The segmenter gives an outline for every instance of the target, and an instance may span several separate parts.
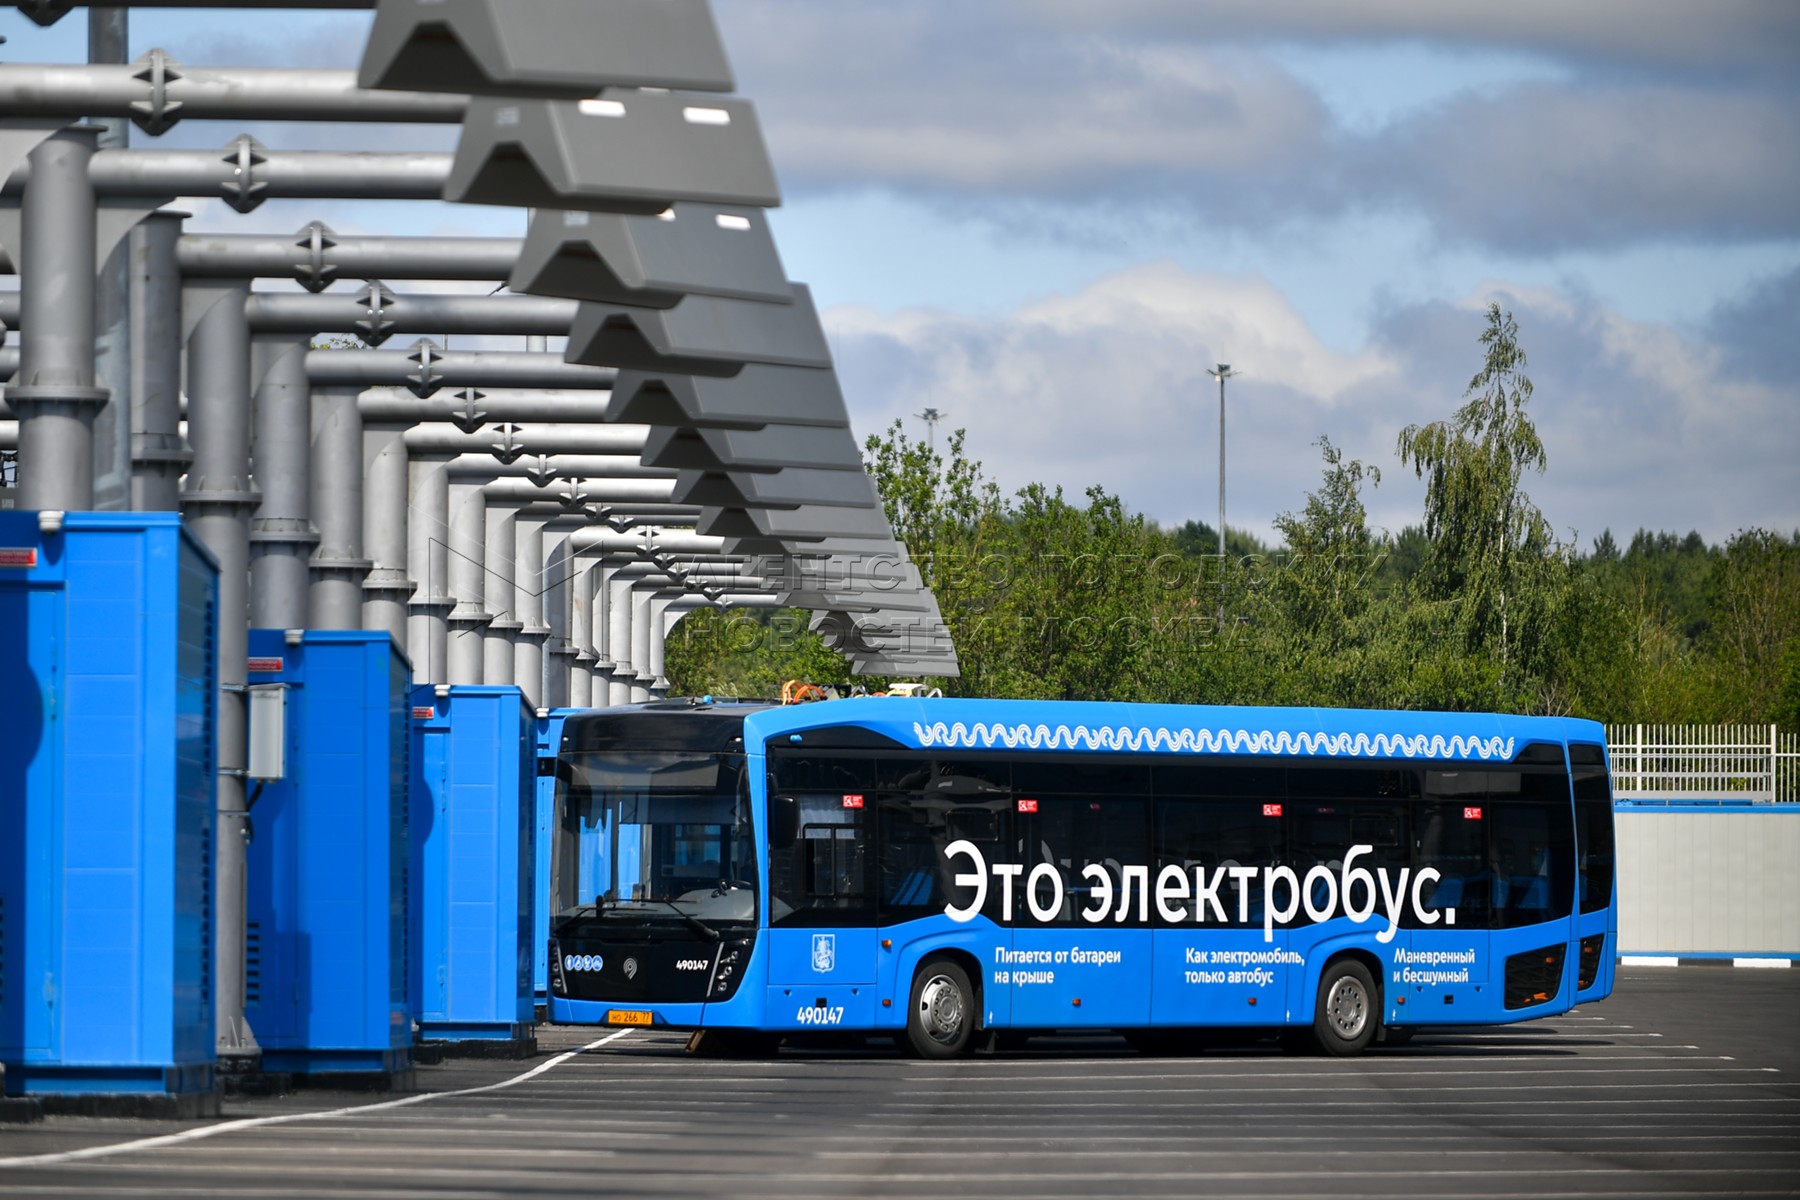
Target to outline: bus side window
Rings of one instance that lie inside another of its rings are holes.
[[[776,925],[843,925],[867,923],[873,919],[873,904],[867,860],[868,834],[867,808],[847,806],[843,793],[800,792],[792,795],[797,811],[798,836],[786,848],[770,847],[771,892]]]
[[[1430,868],[1440,873],[1437,881],[1427,883],[1419,896],[1425,908],[1434,911],[1449,907],[1457,908],[1457,927],[1485,928],[1491,925],[1494,882],[1487,863],[1486,834],[1492,808],[1483,794],[1442,801],[1428,800],[1415,803],[1412,865],[1415,871]],[[1424,927],[1410,904],[1402,907],[1402,924],[1409,928]]]
[[[1139,877],[1134,871],[1130,897],[1121,894],[1127,882],[1125,867],[1149,863],[1149,801],[1145,796],[1110,794],[1068,796],[1047,795],[1027,801],[1036,807],[1015,817],[1017,841],[1025,870],[1021,884],[1035,865],[1046,862],[1056,867],[1064,888],[1061,898],[1047,894],[1048,884],[1039,879],[1038,911],[1055,910],[1049,921],[1039,922],[1022,896],[1014,902],[1014,926],[1087,924],[1082,912],[1091,908],[1094,886],[1085,873],[1091,866],[1105,872],[1111,894],[1111,910],[1105,918],[1107,924],[1129,926],[1145,924],[1139,914],[1154,913],[1154,905],[1138,895]],[[1113,920],[1122,906],[1129,907],[1124,921]],[[1145,875],[1141,881],[1149,884],[1153,877]]]

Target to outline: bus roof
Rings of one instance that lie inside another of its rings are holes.
[[[1111,702],[885,698],[830,701],[763,710],[745,718],[746,748],[781,738],[804,742],[805,731],[836,726],[858,726],[908,748],[949,750],[1404,759],[1511,763],[1529,744],[1577,741],[1605,745],[1601,724],[1574,718],[1360,709],[1155,705]]]
[[[746,715],[767,709],[767,702],[691,700],[668,700],[571,713],[564,718],[560,748],[562,752],[681,751],[712,753],[735,749]]]

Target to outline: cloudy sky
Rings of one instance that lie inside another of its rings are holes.
[[[1419,521],[1422,490],[1393,456],[1400,427],[1449,416],[1479,363],[1483,307],[1496,300],[1519,320],[1550,470],[1529,487],[1558,530],[1586,547],[1601,530],[1696,529],[1715,541],[1747,526],[1800,530],[1800,5],[1786,0],[1513,0],[1509,4],[1384,0],[713,0],[742,93],[755,101],[784,187],[775,229],[790,275],[813,284],[861,434],[936,407],[1007,489],[1038,479],[1076,494],[1096,482],[1164,523],[1217,516],[1218,390],[1204,368],[1228,361],[1228,521],[1263,535],[1318,482],[1320,435],[1384,471],[1370,510],[1390,530]],[[355,65],[368,13],[134,13],[133,53],[158,44],[189,64]],[[443,206],[428,217],[378,205],[269,205],[246,219],[215,203],[194,205],[198,228],[293,229],[318,215],[343,231],[519,234],[518,213]],[[450,148],[454,131],[255,128],[269,144]],[[86,55],[81,13],[44,30],[0,15],[6,58],[69,61]],[[219,146],[238,130],[190,123],[164,142]]]

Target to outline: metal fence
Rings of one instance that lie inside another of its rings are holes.
[[[1800,735],[1772,725],[1617,724],[1607,726],[1616,800],[1673,803],[1695,802],[1800,803]]]

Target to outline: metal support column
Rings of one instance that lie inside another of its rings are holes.
[[[245,984],[246,842],[249,832],[245,785],[249,538],[251,513],[259,500],[250,483],[250,338],[244,310],[248,286],[212,285],[183,289],[184,320],[191,330],[187,343],[189,415],[194,458],[180,502],[189,527],[218,561],[218,770],[217,919],[215,935],[217,1049],[220,1057],[243,1067],[255,1064],[261,1051],[244,1016]]]
[[[540,708],[568,707],[569,682],[574,662],[575,648],[572,636],[572,593],[575,564],[569,538],[565,532],[546,537],[545,584],[543,596],[544,623],[550,631],[545,646],[545,667],[543,692],[538,701]]]
[[[251,523],[251,627],[295,629],[307,626],[310,558],[320,539],[310,520],[311,403],[305,368],[309,339],[286,336],[255,337],[252,362],[256,378],[252,450],[253,474],[262,497]]]
[[[623,705],[631,702],[631,689],[636,676],[631,661],[633,647],[631,594],[635,578],[622,567],[607,581],[608,655],[613,664],[608,680],[608,704]]]
[[[362,544],[371,564],[363,585],[362,629],[388,631],[398,647],[407,648],[407,602],[417,585],[408,571],[408,537],[409,455],[403,438],[407,425],[365,422],[363,442],[364,499]]]
[[[95,508],[120,511],[131,506],[132,450],[131,424],[133,369],[130,268],[131,250],[129,239],[114,245],[106,259],[98,264],[95,298],[96,344],[96,381],[110,392],[111,400],[95,413],[94,468]],[[88,12],[88,56],[90,64],[128,64],[128,10],[121,7],[93,7]],[[97,149],[122,150],[129,146],[130,121],[125,117],[90,114],[99,131]]]
[[[660,615],[652,612],[654,591],[644,585],[634,589],[631,595],[632,615],[632,661],[637,673],[630,685],[632,703],[643,703],[651,699],[651,687],[657,674],[650,668],[652,643],[660,629]]]
[[[409,462],[409,499],[407,515],[408,570],[412,579],[420,585],[408,602],[407,645],[415,684],[447,682],[448,616],[456,601],[448,592],[449,534],[449,480],[447,456],[413,456]]]
[[[74,126],[47,137],[28,156],[33,170],[22,199],[20,273],[21,346],[19,368],[5,398],[20,420],[18,507],[29,510],[90,510],[94,503],[93,468],[94,422],[109,393],[97,385],[94,353],[95,195],[87,173],[98,130],[91,126]]]
[[[323,630],[357,630],[363,628],[364,582],[372,565],[363,552],[364,523],[363,426],[355,389],[325,388],[313,392],[310,399],[312,425],[311,486],[311,515],[320,540],[311,560],[307,628]]]
[[[516,547],[516,510],[510,506],[487,504],[486,510],[485,558],[487,574],[486,593],[491,618],[483,632],[483,683],[490,685],[511,685],[515,677],[515,641],[522,626],[517,616],[514,580]]]
[[[592,706],[595,655],[591,633],[592,585],[597,568],[591,558],[578,557],[571,553],[569,632],[572,654],[569,660],[568,707],[585,708]]]
[[[494,616],[486,608],[486,562],[485,558],[486,504],[481,483],[457,480],[449,484],[448,589],[456,602],[448,617],[448,642],[445,681],[453,685],[484,683],[484,629]]]
[[[176,511],[180,502],[180,478],[192,459],[181,435],[181,276],[176,258],[176,249],[187,214],[167,209],[148,215],[129,234],[130,259],[131,371],[130,412],[132,509],[139,511]]]
[[[547,522],[540,518],[521,517],[516,523],[514,590],[515,606],[521,626],[515,645],[514,683],[523,690],[528,704],[537,707],[544,693],[544,644],[551,633],[543,618],[544,563],[543,530]]]

